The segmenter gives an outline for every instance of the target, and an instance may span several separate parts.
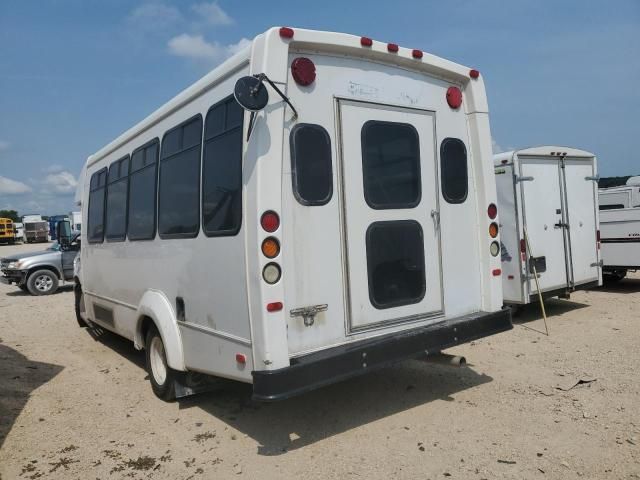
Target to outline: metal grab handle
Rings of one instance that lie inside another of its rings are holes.
[[[439,211],[435,210],[431,210],[431,216],[434,222],[436,230],[437,229],[440,227],[440,215]]]

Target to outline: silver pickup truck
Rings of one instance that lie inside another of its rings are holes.
[[[43,251],[22,253],[9,256],[0,259],[0,283],[14,284],[26,292],[36,295],[46,295],[54,293],[60,285],[73,280],[73,262],[80,250],[80,237],[77,233],[71,237],[71,242],[63,249],[58,242],[54,242],[50,247]]]

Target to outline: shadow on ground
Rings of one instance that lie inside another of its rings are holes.
[[[573,301],[554,298],[544,300],[545,309],[547,318],[551,318],[557,316],[582,308],[588,307],[590,305]],[[536,302],[518,308],[517,313],[511,317],[514,324],[525,324],[543,319],[540,303]]]
[[[640,292],[640,279],[636,278],[625,278],[617,282],[605,282],[603,286],[594,290],[603,292],[612,293],[628,294]]]
[[[21,296],[27,297],[32,296],[30,293],[22,290],[18,287],[16,287],[16,290],[10,291],[5,293],[6,296],[15,297],[23,297]],[[57,291],[50,295],[57,295],[64,292],[73,291],[73,285],[64,285],[59,287]]]
[[[32,361],[9,346],[2,344],[0,339],[0,448],[30,397],[32,392],[55,377],[64,367],[47,363]]]
[[[458,368],[433,364],[418,360],[410,360],[369,374],[310,392],[284,401],[273,403],[259,403],[251,400],[252,390],[251,385],[222,379],[216,380],[214,390],[178,400],[180,409],[199,408],[252,438],[259,444],[258,455],[279,455],[328,438],[338,434],[433,401],[453,401],[452,394],[490,382],[493,378],[476,372],[470,367]],[[144,353],[134,349],[130,341],[102,329],[93,327],[86,330],[92,337],[144,370]],[[410,421],[406,426],[412,428]]]
[[[222,390],[180,400],[180,409],[198,407],[252,438],[259,443],[258,454],[267,456],[280,455],[389,416],[438,400],[453,401],[452,394],[492,381],[491,377],[476,372],[470,368],[456,368],[430,364],[417,360],[412,360],[362,376],[326,387],[277,403],[257,403],[251,401],[251,385],[230,383]],[[414,427],[409,420],[405,426],[409,428]]]

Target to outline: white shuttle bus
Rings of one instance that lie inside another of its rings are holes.
[[[600,223],[602,248],[603,270],[607,280],[619,281],[626,276],[628,271],[635,271],[640,270],[640,176],[627,178],[626,185],[600,189],[599,194]]]
[[[543,298],[557,296],[567,299],[572,291],[602,285],[597,202],[597,167],[595,154],[572,148],[557,146],[541,146],[494,155],[494,163],[501,225],[503,286],[505,304],[517,305],[528,304],[538,299],[538,284]],[[534,266],[539,278],[534,279]]]
[[[253,398],[268,401],[282,399],[408,358],[418,357],[512,328],[509,310],[503,309],[499,237],[487,101],[480,73],[424,52],[353,35],[276,27],[256,37],[248,46],[88,159],[82,193],[82,250],[76,290],[79,321],[108,329],[132,340],[137,349],[145,349],[152,387],[158,397],[169,400],[193,391],[195,379],[213,375],[253,384]]]

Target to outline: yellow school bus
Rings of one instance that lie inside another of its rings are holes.
[[[14,225],[12,220],[8,218],[0,218],[0,243],[4,243],[15,244],[15,238]]]

